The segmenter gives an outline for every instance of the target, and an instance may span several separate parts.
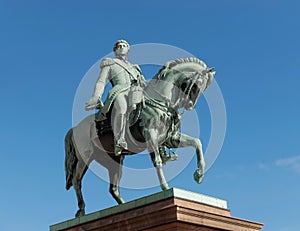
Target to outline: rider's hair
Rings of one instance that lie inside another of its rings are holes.
[[[121,43],[125,43],[130,50],[130,46],[129,43],[125,40],[119,40],[114,44],[113,51],[116,51],[119,44]]]

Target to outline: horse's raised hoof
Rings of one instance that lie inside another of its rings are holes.
[[[77,218],[85,215],[85,210],[82,210],[80,209],[76,212],[75,217]]]
[[[198,171],[197,169],[194,173],[194,179],[199,185],[202,181],[204,176],[204,174],[200,173],[199,169]]]

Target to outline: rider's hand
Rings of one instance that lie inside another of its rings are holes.
[[[96,97],[93,97],[86,102],[85,110],[91,110],[99,108],[102,108],[103,106],[103,105],[102,101],[98,101],[100,100]]]
[[[94,97],[90,98],[87,102],[86,100],[86,105],[92,105],[97,104],[99,100],[98,99],[97,97]]]

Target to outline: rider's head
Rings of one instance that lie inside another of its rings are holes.
[[[130,47],[129,43],[125,40],[118,40],[114,45],[113,50],[116,56],[121,55],[127,55],[128,51],[129,53]]]

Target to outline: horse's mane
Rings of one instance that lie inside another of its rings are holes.
[[[158,80],[163,78],[166,72],[170,69],[174,68],[174,67],[182,64],[191,63],[199,64],[203,69],[206,69],[207,67],[205,63],[199,59],[194,57],[189,57],[191,58],[181,58],[174,60],[172,60],[166,63],[159,71],[154,77],[153,79],[158,79]]]

